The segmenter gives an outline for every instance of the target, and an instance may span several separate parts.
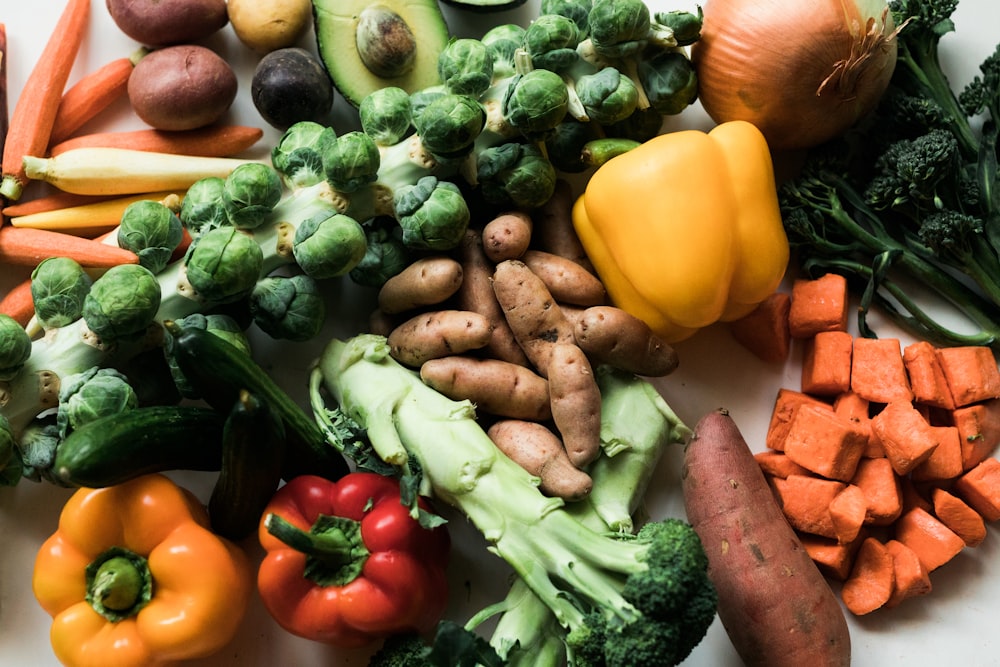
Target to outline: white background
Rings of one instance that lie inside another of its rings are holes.
[[[855,666],[878,667],[890,664],[935,665],[956,663],[974,666],[1000,664],[1000,634],[996,630],[1000,601],[1000,541],[993,526],[985,542],[975,550],[968,549],[932,575],[934,590],[929,596],[862,618],[850,618]],[[703,414],[718,407],[728,408],[754,450],[760,449],[775,391],[782,386],[798,388],[799,349],[783,367],[763,364],[732,341],[725,327],[712,327],[679,346],[680,370],[658,384],[665,396],[684,421],[693,426]],[[17,488],[0,488],[0,666],[55,665],[48,639],[49,619],[34,600],[29,586],[33,560],[40,543],[55,530],[59,511],[70,491],[23,481]],[[340,651],[291,636],[278,627],[255,598],[238,636],[218,654],[193,665],[366,665],[369,651]],[[348,335],[361,329],[371,295],[344,283],[329,283],[330,322],[315,344],[268,346],[262,340],[257,349],[261,360],[291,393],[303,401],[309,365],[329,335]],[[457,518],[450,523],[455,546],[451,564],[450,617],[463,622],[474,610],[503,596],[508,569],[484,550],[480,538]],[[9,104],[11,109],[63,6],[62,0],[3,0],[0,17],[7,29]],[[963,0],[954,17],[959,31],[944,38],[942,57],[956,87],[965,84],[1000,37],[1000,6],[989,0]],[[93,0],[90,29],[70,82],[114,58],[128,55],[138,46],[114,27],[101,0]],[[239,43],[228,26],[205,42],[229,60],[238,71],[240,92],[227,120],[264,127],[249,99],[250,78],[257,57]],[[678,487],[679,447],[665,455],[650,493],[647,510],[654,518],[683,513]],[[498,22],[526,23],[537,12],[538,0],[532,0],[518,10],[490,15],[467,14],[445,7],[446,16],[454,34],[476,37]],[[718,621],[685,665],[723,667],[740,665]],[[134,129],[142,126],[123,101],[85,129]],[[667,123],[667,129],[709,126],[700,109],[694,108]],[[205,498],[211,487],[212,475],[180,474],[173,476]],[[355,123],[353,111],[338,97],[331,121],[339,130]],[[27,275],[23,271],[1,267],[0,295]],[[263,141],[246,156],[264,158],[279,135],[269,128]],[[650,2],[654,9],[694,9],[694,2]],[[252,540],[244,545],[255,558],[260,552]],[[301,45],[315,49],[311,32]]]

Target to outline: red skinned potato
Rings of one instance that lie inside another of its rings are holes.
[[[106,0],[106,5],[112,19],[123,33],[146,46],[157,47],[198,41],[218,31],[228,23],[227,0]]]
[[[238,82],[232,67],[212,50],[202,46],[186,44],[154,50],[137,63],[129,79],[127,92],[132,107],[139,118],[155,129],[175,131],[195,129],[209,125],[220,119],[228,110],[236,97]]]
[[[703,542],[709,561],[709,576],[718,591],[718,614],[737,652],[747,667],[848,667],[851,657],[849,630],[839,601],[784,517],[752,453],[733,419],[722,409],[703,416],[685,450],[682,483],[687,518]]]

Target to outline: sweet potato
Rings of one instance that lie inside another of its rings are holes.
[[[937,350],[934,345],[926,341],[917,341],[906,346],[903,350],[903,360],[914,396],[915,401],[925,405],[953,410],[956,406],[938,357]]]
[[[977,404],[955,409],[951,414],[952,424],[958,429],[962,448],[962,461],[963,469],[968,471],[986,459],[995,449],[1000,441],[1000,399],[993,399]]]
[[[791,526],[798,531],[834,539],[839,538],[830,508],[836,497],[847,487],[845,483],[808,474],[806,475],[790,475],[785,478],[772,480],[772,486],[780,508]]]
[[[829,273],[814,279],[803,278],[794,280],[792,287],[789,320],[790,335],[794,338],[809,338],[821,331],[846,331],[848,311],[848,293],[846,279],[841,275]]]
[[[899,341],[892,338],[874,339],[859,337],[854,339],[851,373],[851,390],[870,401],[878,403],[888,403],[892,401],[912,401],[914,397],[906,373]]]
[[[398,325],[387,337],[391,355],[402,364],[417,368],[429,359],[462,353],[484,347],[489,340],[491,332],[489,321],[477,313],[455,310],[441,310],[417,315]]]
[[[972,507],[988,522],[1000,521],[1000,460],[993,458],[987,458],[957,479],[953,487],[954,493]]]
[[[582,499],[590,493],[592,481],[588,474],[571,463],[564,447],[558,436],[541,423],[530,421],[506,419],[495,422],[486,432],[499,449],[531,474],[540,478],[539,488],[543,493],[570,501]]]
[[[557,302],[583,306],[594,306],[604,304],[608,298],[603,284],[597,277],[573,261],[554,254],[538,250],[527,250],[520,258],[544,282]]]
[[[889,600],[884,607],[888,608],[895,607],[904,600],[913,597],[927,594],[932,590],[932,586],[929,574],[914,551],[898,540],[890,539],[884,544],[893,558],[894,588]]]
[[[927,571],[931,572],[953,559],[965,546],[965,541],[929,512],[917,506],[903,513],[894,525],[895,531],[895,538],[916,552],[920,561]]]
[[[839,601],[783,515],[741,432],[726,411],[716,411],[701,417],[685,450],[682,483],[686,514],[704,544],[710,562],[709,574],[719,594],[718,614],[738,654],[748,666],[784,667],[850,665],[851,649],[848,627]]]
[[[860,545],[867,536],[861,537],[849,543],[842,543],[834,539],[804,533],[799,535],[804,548],[822,573],[826,576],[837,581],[845,581],[850,574],[855,555]]]
[[[884,544],[874,537],[865,539],[857,553],[851,573],[841,588],[841,596],[846,608],[855,615],[864,615],[879,609],[889,602],[895,585],[893,557]]]
[[[865,523],[873,525],[890,525],[903,512],[903,499],[901,483],[887,458],[864,458],[859,463],[851,483],[861,489],[867,503]]]
[[[934,510],[934,515],[945,525],[960,537],[961,537],[967,546],[974,547],[982,543],[986,535],[986,526],[982,516],[962,500],[941,488],[933,488],[931,498]]]
[[[619,308],[612,306],[593,306],[583,310],[579,317],[574,320],[574,337],[577,344],[595,363],[606,364],[640,375],[658,377],[670,374],[677,368],[679,359],[675,349],[668,343],[657,336],[644,321]]]
[[[388,315],[396,314],[427,306],[440,304],[456,293],[463,280],[463,269],[461,264],[450,256],[434,255],[418,259],[383,284],[378,293],[378,308]]]
[[[929,457],[938,444],[938,434],[920,412],[909,401],[897,400],[891,402],[880,412],[872,418],[871,427],[872,433],[877,437],[894,469],[900,475],[906,475]]]
[[[551,414],[571,462],[578,467],[584,468],[600,455],[601,395],[591,365],[584,352],[576,344],[558,343],[553,346],[548,369],[548,378]]]
[[[834,480],[849,481],[853,476],[867,445],[868,433],[849,420],[839,415],[829,408],[803,404],[796,410],[784,442],[784,452],[794,462],[815,473]]]
[[[767,432],[765,444],[770,449],[784,451],[784,443],[796,411],[800,405],[806,404],[833,409],[830,405],[803,392],[782,387],[777,391]]]
[[[791,300],[790,294],[783,292],[775,292],[762,302],[750,313],[730,323],[730,330],[734,339],[761,360],[770,363],[781,363],[788,359],[791,347],[791,338],[788,319]]]
[[[991,349],[983,346],[960,346],[937,349],[937,356],[956,407],[964,406],[983,401],[1000,397],[1000,370]]]
[[[552,417],[550,405],[548,382],[532,370],[524,366],[492,358],[481,358],[459,355],[452,355],[425,361],[420,368],[420,375],[424,383],[455,400],[470,400],[481,410],[496,416],[537,421],[546,421]]]
[[[502,213],[486,223],[482,231],[482,243],[485,254],[494,264],[509,259],[520,259],[530,244],[532,233],[532,219],[528,214],[518,211]]]
[[[825,396],[838,395],[849,390],[851,385],[851,367],[853,344],[853,337],[849,333],[841,331],[824,331],[806,340],[801,371],[801,390],[808,394]]]

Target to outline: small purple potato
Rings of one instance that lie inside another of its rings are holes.
[[[210,49],[195,45],[177,45],[154,50],[140,60],[129,77],[128,96],[133,109],[140,119],[154,128],[162,130],[187,130],[206,126],[218,120],[230,107],[236,96],[238,84],[234,71],[227,62]]]
[[[227,0],[106,0],[106,6],[114,22],[123,33],[146,46],[157,47],[198,41],[216,32],[228,23]]]

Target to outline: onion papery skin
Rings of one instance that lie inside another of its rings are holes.
[[[773,151],[810,148],[842,134],[875,107],[888,85],[896,62],[897,46],[894,20],[883,0],[705,0],[702,36],[691,48],[691,58],[699,80],[699,99],[705,111],[716,124],[737,119],[751,122],[759,128]],[[837,63],[847,66],[838,72]]]

